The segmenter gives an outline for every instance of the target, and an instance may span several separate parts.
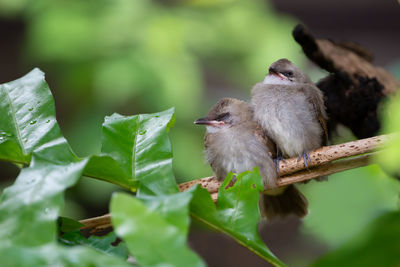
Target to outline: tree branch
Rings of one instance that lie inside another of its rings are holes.
[[[303,159],[299,160],[295,158],[286,159],[285,161],[281,160],[279,163],[280,169],[280,178],[278,184],[282,186],[311,179],[316,178],[322,175],[326,175],[350,169],[368,165],[367,156],[361,158],[349,158],[350,157],[370,153],[375,150],[383,149],[385,144],[393,138],[393,135],[383,135],[336,145],[322,147],[312,151],[309,154],[312,161],[308,164],[309,170],[305,169]],[[211,193],[217,192],[221,183],[213,177],[204,178],[184,183],[179,185],[180,190],[183,191],[191,187],[196,184],[199,184]],[[346,161],[341,162],[338,160],[348,158]],[[350,168],[345,168],[347,164]],[[284,182],[290,180],[290,183]]]
[[[369,165],[371,156],[379,152],[374,151],[383,149],[393,137],[393,135],[383,135],[359,140],[336,145],[322,147],[312,151],[309,153],[311,161],[308,165],[308,169],[305,168],[303,159],[299,160],[294,158],[279,161],[280,171],[280,177],[278,182],[278,186],[286,186],[290,184],[306,181],[314,178],[364,166]],[[221,182],[213,177],[207,177],[180,184],[179,187],[180,191],[184,191],[193,186],[199,184],[210,192],[214,201],[216,201],[218,192]],[[110,214],[79,221],[85,225],[82,229],[91,229],[91,233],[100,231],[111,226]]]

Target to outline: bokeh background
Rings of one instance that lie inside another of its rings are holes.
[[[400,6],[395,0],[328,0],[324,1],[254,0],[160,0],[156,1],[124,0],[67,0],[0,0],[0,84],[22,76],[35,67],[42,68],[55,98],[58,120],[64,134],[77,154],[83,156],[99,152],[101,126],[104,116],[117,112],[125,115],[156,112],[175,106],[176,112],[176,125],[170,133],[174,154],[174,167],[177,181],[181,182],[212,175],[203,158],[203,128],[193,125],[194,120],[205,115],[209,108],[221,97],[236,97],[248,101],[251,86],[263,78],[271,62],[284,57],[290,59],[309,74],[315,82],[326,74],[310,63],[291,36],[291,31],[297,23],[303,23],[318,37],[354,41],[374,52],[376,64],[387,68],[400,78]],[[380,214],[398,208],[399,183],[389,177],[376,165],[367,167],[332,175],[327,183],[310,183],[300,187],[310,202],[310,213],[303,221],[293,218],[261,224],[261,233],[271,250],[286,263],[293,266],[307,266],[322,255],[339,247]],[[194,223],[190,236],[190,245],[212,266],[267,266],[265,262],[227,238],[212,232]],[[100,215],[108,212],[108,203],[112,192],[120,189],[112,185],[84,177],[79,184],[68,192],[64,215],[78,219]],[[2,188],[13,182],[19,171],[14,165],[0,162],[0,179]],[[337,143],[355,139],[345,127],[340,127],[332,140]]]

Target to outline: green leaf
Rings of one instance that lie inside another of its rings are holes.
[[[33,153],[32,159],[30,167],[23,169],[14,184],[3,191],[0,200],[0,239],[17,244],[31,246],[41,245],[56,240],[56,222],[59,212],[63,205],[63,192],[69,187],[75,184],[80,177],[86,164],[87,160],[77,161],[72,154],[67,153],[69,147],[64,138],[59,138],[42,149]]]
[[[90,157],[88,164],[85,169],[84,175],[90,177],[100,180],[102,180],[113,183],[122,187],[133,190],[137,187],[137,183],[134,179],[121,169],[120,165],[116,160],[111,157],[107,155],[94,155]]]
[[[116,267],[128,267],[133,265],[127,263],[123,260],[114,256],[105,255],[92,249],[83,246],[67,247],[55,244],[46,245],[35,247],[28,247],[18,246],[2,249],[0,249],[1,266],[14,267],[18,267],[25,266],[29,267],[36,266],[50,267],[57,266],[77,266],[81,267],[96,266],[102,266],[107,267],[111,266]]]
[[[85,225],[73,219],[65,217],[59,217],[58,220],[58,226],[61,232],[68,233],[66,232],[71,232],[77,230],[78,230]]]
[[[118,173],[125,172],[124,178],[118,181],[119,184],[126,184],[128,181],[131,189],[136,181],[140,181],[140,189],[139,193],[153,194],[164,194],[175,193],[179,191],[176,184],[172,169],[172,156],[171,145],[167,133],[174,122],[174,110],[170,109],[163,112],[151,114],[144,114],[132,116],[124,116],[117,114],[107,117],[103,125],[102,148],[102,157],[109,156],[108,160],[96,158],[88,166],[96,176],[96,172],[102,161],[106,162],[112,159],[117,162],[121,169]],[[112,176],[112,170],[108,171],[100,168],[103,173],[108,172]]]
[[[361,232],[337,250],[323,257],[313,265],[322,267],[333,266],[398,266],[400,262],[400,242],[400,211],[389,212],[378,218],[361,231]]]
[[[29,164],[30,154],[33,150],[48,142],[61,136],[60,129],[56,121],[55,114],[55,108],[53,98],[47,84],[44,79],[44,73],[37,69],[35,69],[20,79],[4,84],[0,85],[0,114],[2,114],[0,118],[0,159],[22,163]]]
[[[265,260],[276,266],[285,266],[280,260],[276,258],[263,242],[258,233],[257,226],[260,217],[260,213],[258,205],[260,192],[263,190],[262,181],[257,169],[242,173],[236,176],[236,183],[232,186],[228,186],[233,178],[233,174],[229,174],[219,189],[217,208],[211,198],[209,192],[202,188],[197,190],[191,203],[191,215],[195,218],[216,230],[232,237],[235,241],[244,246]]]
[[[80,231],[74,231],[65,234],[60,237],[59,240],[62,243],[69,246],[84,245],[95,249],[96,250],[106,254],[111,255],[117,256],[124,259],[128,259],[128,255],[126,247],[123,242],[119,242],[119,244],[115,246],[112,244],[118,239],[114,232],[110,232],[110,233],[104,236],[96,236],[92,235],[87,238],[82,235]]]
[[[189,221],[188,215],[189,211],[189,205],[195,189],[189,191],[170,195],[154,196],[147,196],[143,198],[144,203],[138,199],[123,193],[118,193],[113,195],[111,203],[111,208],[112,222],[118,235],[122,237],[127,244],[127,246],[139,264],[146,266],[205,266],[201,259],[186,246],[186,238]]]

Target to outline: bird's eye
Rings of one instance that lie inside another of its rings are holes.
[[[226,113],[221,114],[215,119],[218,121],[223,121],[227,120],[230,116],[230,113],[228,112]]]
[[[291,71],[286,71],[288,72],[283,72],[282,74],[287,77],[293,77],[293,72]]]

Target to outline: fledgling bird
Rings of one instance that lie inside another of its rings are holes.
[[[246,102],[231,98],[223,98],[212,107],[205,118],[198,119],[193,123],[206,126],[205,145],[205,149],[206,159],[210,165],[218,180],[223,180],[229,172],[240,173],[252,169],[257,166],[262,177],[265,189],[275,189],[260,198],[260,207],[262,214],[271,219],[277,216],[284,216],[291,213],[301,217],[307,214],[307,201],[301,193],[293,184],[285,188],[276,188],[277,174],[272,158],[275,153],[275,145],[267,136],[258,123],[253,120],[253,111],[251,105]]]
[[[252,96],[251,100],[254,110],[254,118],[262,127],[276,144],[281,157],[287,158],[297,156],[299,160],[303,156],[305,166],[308,167],[308,164],[311,160],[308,154],[309,151],[318,148],[327,143],[327,131],[326,124],[327,116],[324,103],[323,94],[314,84],[309,77],[287,59],[280,59],[272,64],[269,69],[269,74],[265,77],[264,81],[256,84],[251,91]]]

